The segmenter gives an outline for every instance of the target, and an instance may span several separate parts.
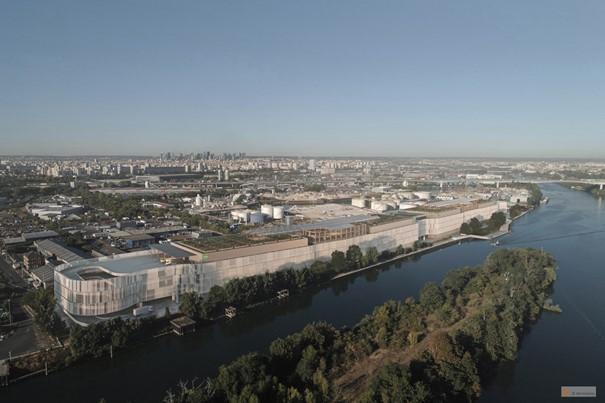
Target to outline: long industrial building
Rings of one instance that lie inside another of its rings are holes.
[[[394,217],[386,216],[373,216],[370,220],[345,224],[334,227],[319,222],[315,228],[308,228],[296,234],[289,234],[274,238],[268,237],[256,240],[227,236],[201,241],[184,241],[152,245],[149,250],[66,263],[55,268],[54,283],[56,299],[63,310],[73,317],[84,317],[125,314],[127,310],[139,304],[165,299],[178,303],[181,294],[192,291],[205,294],[215,285],[221,285],[231,279],[261,274],[289,268],[302,268],[317,260],[328,260],[334,250],[346,251],[351,245],[358,245],[364,252],[371,247],[376,247],[379,252],[395,249],[399,245],[410,246],[420,239],[436,239],[448,237],[459,230],[461,224],[473,218],[488,219],[492,213],[506,210],[506,202],[485,202],[479,204],[429,211],[419,211],[412,215]]]

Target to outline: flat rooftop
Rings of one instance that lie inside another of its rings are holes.
[[[78,273],[87,273],[83,277],[94,278],[89,274],[95,269],[116,276],[130,274],[155,268],[164,265],[161,261],[159,255],[150,253],[148,254],[141,254],[137,253],[129,254],[128,253],[109,257],[80,261],[72,263],[70,267],[64,269],[61,273],[70,278],[80,280],[84,278]]]
[[[306,220],[317,221],[356,216],[366,216],[368,212],[367,210],[348,204],[327,203],[327,204],[304,206],[294,206],[289,209],[289,213],[303,216]]]
[[[203,252],[208,252],[233,248],[250,246],[299,238],[299,237],[289,235],[285,233],[283,234],[275,234],[271,233],[261,236],[255,234],[252,236],[247,236],[243,234],[234,234],[209,237],[197,239],[190,239],[179,241],[179,243]]]
[[[271,236],[275,236],[284,234],[300,232],[301,231],[321,228],[326,229],[340,229],[350,227],[355,223],[366,222],[373,223],[380,218],[378,215],[364,214],[347,217],[340,217],[299,224],[266,226],[254,229],[246,232],[250,234]]]

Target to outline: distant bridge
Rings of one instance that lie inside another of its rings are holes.
[[[558,183],[581,184],[585,184],[599,186],[600,190],[603,190],[605,185],[605,179],[589,179],[567,180],[528,180],[524,181],[514,180],[493,180],[488,182],[493,183],[495,182],[500,183],[511,183],[518,182],[539,184],[550,183]]]
[[[454,179],[446,179],[440,180],[436,179],[432,180],[417,180],[414,182],[433,183],[440,185],[449,184],[459,184],[471,181],[472,182],[484,184],[494,184],[499,187],[500,184],[523,183],[532,183],[536,184],[553,183],[585,184],[590,185],[599,186],[600,191],[605,188],[605,179],[585,179],[569,180],[563,179],[555,180],[557,179],[541,180],[519,179],[486,179],[474,180],[462,178],[456,178]]]

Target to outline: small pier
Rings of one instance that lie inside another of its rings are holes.
[[[235,317],[237,314],[237,308],[233,307],[234,306],[230,306],[225,308],[225,316],[231,319]]]
[[[196,322],[192,319],[187,316],[183,316],[178,318],[177,318],[170,321],[171,326],[174,333],[180,336],[182,336],[186,334],[195,332],[195,328]]]

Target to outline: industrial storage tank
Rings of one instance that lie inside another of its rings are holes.
[[[280,220],[283,219],[284,214],[284,210],[283,206],[276,206],[274,207],[273,208],[273,218],[276,219]]]
[[[250,214],[250,223],[254,225],[258,224],[262,224],[264,221],[263,213],[261,212],[256,211]]]
[[[413,208],[417,207],[417,205],[413,203],[399,203],[399,208],[400,210],[404,210]]]
[[[352,206],[358,207],[361,208],[365,208],[366,206],[366,199],[364,198],[352,198],[352,203],[351,201]]]
[[[261,213],[270,217],[273,217],[273,206],[268,204],[265,204],[261,206]]]
[[[414,195],[419,199],[424,199],[429,200],[431,197],[431,193],[427,191],[417,191],[419,192],[414,192]]]
[[[371,201],[371,209],[379,212],[383,212],[389,209],[389,207],[387,203],[380,201],[373,201],[375,200]]]
[[[231,212],[231,215],[232,219],[241,222],[248,223],[250,220],[250,212],[245,210],[236,210]]]

